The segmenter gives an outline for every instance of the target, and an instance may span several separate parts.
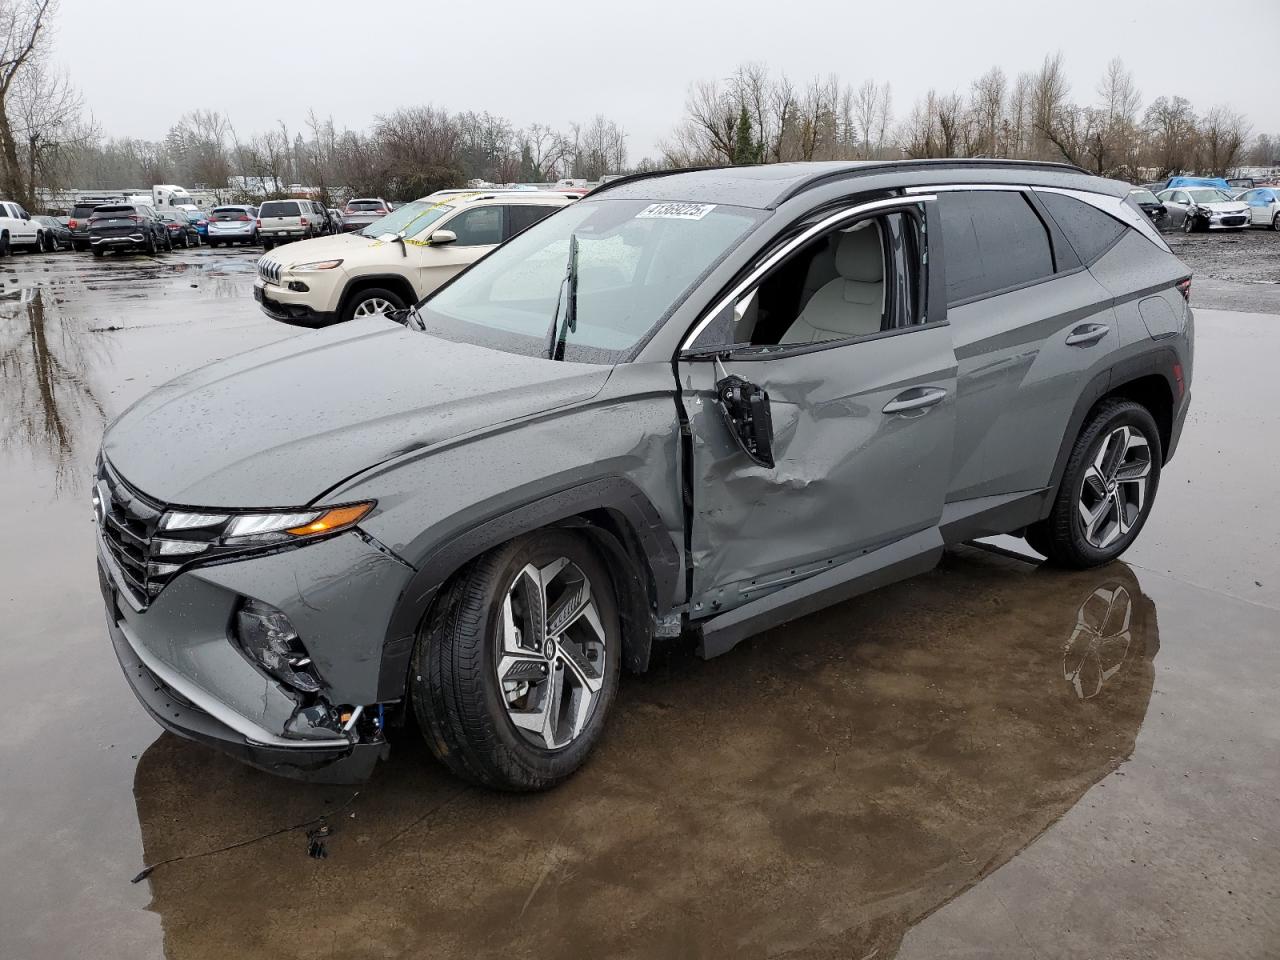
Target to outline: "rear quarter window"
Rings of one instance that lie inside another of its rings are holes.
[[[1049,235],[1040,218],[1020,192],[1007,191],[940,192],[938,200],[945,260],[947,298],[949,303],[973,300],[998,291],[1048,278],[1054,271]]]
[[[1104,212],[1081,200],[1061,194],[1049,193],[1040,193],[1039,198],[1063,232],[1083,263],[1091,264],[1115,244],[1128,227]]]

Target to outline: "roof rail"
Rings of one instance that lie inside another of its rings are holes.
[[[898,168],[933,167],[959,167],[999,169],[1013,166],[1080,173],[1090,175],[1088,171],[1074,164],[1050,161],[1024,160],[1003,160],[984,158],[921,158],[861,162],[859,166],[823,173],[798,183],[777,199],[776,204],[780,204],[818,186],[835,181],[865,174]]]
[[[614,187],[633,183],[641,180],[661,177],[678,174],[726,169],[726,165],[707,165],[705,166],[683,167],[666,169],[625,175],[599,185],[588,192],[583,199],[595,196]]]

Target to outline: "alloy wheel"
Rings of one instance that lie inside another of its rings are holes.
[[[1141,432],[1129,426],[1120,426],[1110,432],[1099,445],[1084,476],[1078,504],[1084,535],[1089,544],[1098,549],[1106,549],[1128,533],[1139,520],[1147,504],[1147,488],[1152,466],[1150,444]]]
[[[358,318],[385,314],[397,309],[391,302],[379,297],[375,297],[363,301],[356,306],[353,316]]]
[[[567,747],[584,732],[600,697],[606,674],[606,637],[589,579],[576,564],[562,557],[545,566],[526,565],[516,576],[503,597],[497,637],[496,673],[504,706],[512,723],[530,743],[551,751]]]

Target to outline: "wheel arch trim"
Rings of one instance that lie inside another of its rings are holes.
[[[1172,411],[1176,417],[1178,401],[1177,383],[1172,369],[1180,362],[1177,352],[1170,347],[1156,347],[1124,359],[1095,375],[1086,385],[1078,397],[1065,431],[1054,464],[1049,483],[1050,496],[1046,497],[1042,511],[1042,519],[1050,512],[1071,452],[1089,414],[1100,400],[1139,380],[1156,376],[1162,379],[1169,390]],[[1164,463],[1169,459],[1169,449],[1160,452]]]
[[[401,595],[388,623],[378,684],[379,701],[398,699],[404,694],[413,646],[420,626],[441,587],[465,565],[482,554],[517,537],[551,526],[566,526],[583,530],[600,550],[617,587],[619,612],[623,620],[623,659],[628,668],[638,672],[646,669],[656,621],[671,610],[683,571],[677,548],[652,503],[634,482],[618,475],[589,481],[504,510],[432,549],[425,557],[413,562],[416,571]],[[630,583],[617,582],[625,573]]]

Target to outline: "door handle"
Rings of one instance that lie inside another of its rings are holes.
[[[935,405],[945,398],[946,393],[945,389],[929,387],[925,388],[915,387],[901,393],[882,408],[882,412],[886,414],[899,413],[926,408]]]
[[[1109,327],[1103,324],[1084,324],[1073,329],[1066,339],[1065,344],[1075,346],[1088,346],[1098,342],[1106,336],[1109,331]]]

